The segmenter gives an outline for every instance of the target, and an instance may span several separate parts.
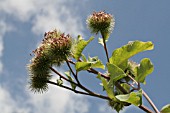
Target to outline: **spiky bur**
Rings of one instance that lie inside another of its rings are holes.
[[[46,33],[45,32],[44,38],[42,42],[37,49],[33,51],[34,55],[34,56],[32,59],[30,64],[28,64],[29,75],[30,81],[30,89],[35,92],[43,92],[47,90],[48,88],[47,81],[51,78],[49,66],[55,65],[59,66],[69,57],[71,52],[70,52],[72,44],[72,37],[71,39],[70,35],[66,35],[63,33],[58,32],[57,30],[53,30],[53,31]]]
[[[71,55],[71,50],[70,52],[72,45],[72,39],[69,34],[67,35],[63,34],[65,33],[62,34],[59,32],[55,30],[52,32],[50,32],[46,33],[45,38],[43,43],[46,45],[46,53],[48,57],[49,55],[50,59],[51,61],[52,59],[52,63],[58,65],[56,66],[60,66],[67,58],[68,57]]]
[[[106,35],[105,34],[109,35],[112,31],[114,27],[115,23],[115,21],[114,17],[110,14],[103,12],[105,11],[101,11],[99,12],[95,12],[91,15],[88,17],[86,21],[87,21],[87,25],[89,29],[90,29],[92,33],[94,33],[98,34],[100,31],[102,35]]]
[[[112,100],[110,100],[109,102],[108,100],[108,105],[114,109],[119,113],[119,111],[123,109],[124,108],[124,104],[122,103],[116,102]]]

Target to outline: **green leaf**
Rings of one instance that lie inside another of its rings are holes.
[[[145,80],[146,76],[152,73],[154,69],[154,67],[150,60],[151,59],[145,58],[141,60],[140,65],[140,66],[135,68],[135,70],[134,70],[137,75],[136,77],[135,75],[135,80],[142,83],[145,83]]]
[[[65,74],[68,78],[70,81],[74,82],[74,80],[71,76],[70,73],[72,72],[68,71],[66,72],[65,73]],[[76,85],[72,83],[70,83],[73,90],[74,89],[76,88]]]
[[[115,96],[113,90],[114,92],[114,86],[110,87],[106,79],[104,78],[99,74],[97,76],[98,80],[99,78],[102,82],[102,85],[104,89],[103,90],[103,91],[106,90],[108,97],[112,99],[113,100],[115,101],[113,102],[117,102],[117,98]]]
[[[108,71],[110,75],[110,81],[112,82],[116,82],[116,81],[121,79],[126,76],[126,75],[122,69],[117,66],[113,64],[108,63],[107,65]]]
[[[170,113],[170,104],[168,104],[161,109],[161,113]]]
[[[87,62],[76,62],[75,67],[75,68],[77,72],[82,70],[86,70],[90,68],[91,67],[91,63]]]
[[[136,54],[137,54],[144,51],[148,50],[152,50],[154,47],[153,43],[149,41],[148,42],[136,41],[132,41],[134,42],[129,42],[128,44],[121,47],[113,51],[111,58],[109,59],[111,64],[114,64],[120,67],[121,67],[122,64],[126,64],[128,59]]]
[[[105,67],[103,63],[97,58],[99,57],[89,57],[88,60],[88,62],[92,63],[91,64],[91,68],[98,68],[105,69]]]
[[[77,40],[79,41],[83,39],[84,38],[80,35],[78,35]]]
[[[93,37],[92,37],[87,41],[83,40],[82,38],[78,37],[78,41],[74,49],[74,57],[77,61],[81,56],[82,52],[84,49],[89,43],[90,42],[95,38]]]
[[[120,86],[121,84],[122,88],[126,90],[126,92],[130,92],[130,86],[126,83],[121,83]],[[117,86],[115,89],[115,93],[116,95],[120,94],[124,94],[124,92],[122,92]]]
[[[86,58],[86,57],[83,53],[82,55],[82,59],[85,63],[87,61]]]
[[[123,102],[127,102],[132,104],[136,106],[138,106],[142,104],[142,90],[141,90],[137,92],[132,92],[129,94],[121,95],[117,95],[116,98],[121,101]]]
[[[130,91],[130,86],[126,83],[121,83],[123,84],[119,84],[128,92]]]
[[[103,86],[107,93],[108,97],[115,101],[117,101],[117,99],[114,94],[113,92],[114,88],[109,86],[108,82],[107,81],[107,80],[102,77],[101,78],[101,79]]]
[[[96,57],[91,57],[93,58],[89,57],[87,62],[76,62],[75,67],[76,71],[86,70],[90,68],[99,68],[104,69],[105,67],[100,60]]]
[[[62,85],[63,83],[64,82],[60,79],[57,79],[57,83],[58,85]]]

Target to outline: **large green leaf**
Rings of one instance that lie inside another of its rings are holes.
[[[86,70],[90,68],[91,67],[91,63],[87,62],[76,62],[75,67],[75,68],[77,72],[82,70]]]
[[[154,47],[153,43],[149,41],[148,42],[136,41],[132,41],[134,42],[129,42],[128,44],[121,47],[113,51],[111,58],[109,59],[111,64],[114,64],[120,67],[123,67],[125,68],[125,64],[127,64],[127,60],[131,57],[138,53],[143,52],[141,51],[152,50]],[[123,66],[122,65],[123,63]]]
[[[84,49],[89,43],[90,42],[95,38],[93,37],[92,37],[87,41],[86,41],[81,38],[78,39],[80,40],[78,40],[76,45],[74,49],[74,57],[77,61],[81,56],[82,52]]]
[[[102,77],[100,77],[104,88],[106,90],[108,97],[115,101],[117,101],[116,97],[115,96],[113,90],[114,92],[114,88],[109,86],[108,82],[107,81],[107,80]]]
[[[139,92],[132,92],[129,94],[122,95],[121,93],[121,95],[117,95],[116,98],[121,101],[123,102],[127,102],[132,104],[136,106],[138,106],[142,104],[142,90],[137,91]]]
[[[92,57],[92,59],[90,56],[86,62],[76,62],[75,66],[76,70],[77,71],[86,70],[90,68],[98,68],[105,69],[105,67],[100,60],[96,57]]]
[[[136,76],[135,77],[136,81],[143,83],[145,83],[145,80],[146,76],[152,73],[154,69],[154,67],[150,60],[151,59],[145,58],[141,60],[140,65],[141,66],[136,67],[134,71],[135,71],[136,75],[135,73]]]
[[[65,74],[68,78],[70,81],[74,82],[74,79],[71,77],[70,72],[71,71],[67,71],[66,73],[65,71]],[[76,88],[76,85],[72,83],[70,83],[73,90],[74,89]]]
[[[107,66],[110,77],[110,80],[112,83],[117,81],[118,80],[119,80],[124,77],[126,76],[126,75],[122,69],[117,66],[113,64],[108,63]]]
[[[170,104],[169,104],[165,106],[161,109],[161,113],[170,113]]]

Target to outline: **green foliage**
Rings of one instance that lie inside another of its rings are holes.
[[[122,69],[117,66],[113,64],[108,63],[107,66],[110,78],[109,84],[110,83],[112,83],[117,81],[121,79],[126,76],[126,75]]]
[[[77,44],[75,45],[73,55],[74,53],[74,58],[77,60],[81,57],[82,53],[82,52],[87,45],[95,38],[93,37],[92,37],[87,41],[83,40],[85,39],[80,38],[77,40]]]
[[[121,83],[123,84],[119,84],[127,91],[125,92],[130,92],[130,86],[126,83]],[[117,91],[118,92],[121,94],[123,94],[123,92],[121,92],[118,88],[116,89]]]
[[[71,76],[70,73],[72,72],[69,71],[67,72],[65,72],[65,74],[68,78],[70,81],[74,82],[74,80]],[[76,85],[70,82],[72,89],[75,89],[76,87]]]
[[[169,104],[165,106],[161,109],[161,113],[170,113],[170,104]]]
[[[61,79],[57,79],[57,83],[59,86],[63,84],[63,81]]]
[[[137,92],[132,92],[129,94],[121,95],[117,95],[116,98],[122,102],[127,102],[136,106],[138,106],[142,104],[142,90],[141,90]]]
[[[101,79],[103,86],[107,93],[108,97],[114,101],[118,101],[115,96],[113,90],[114,89],[112,85],[111,87],[106,80],[107,79],[105,79],[101,77]]]
[[[91,57],[93,58],[89,57],[89,59],[85,62],[76,62],[75,67],[76,71],[86,70],[90,68],[99,68],[104,69],[105,67],[102,63],[98,58],[99,57]]]
[[[136,81],[143,83],[145,83],[145,80],[146,76],[152,73],[154,69],[153,65],[150,60],[151,59],[145,58],[141,60],[140,64],[141,65],[135,68],[135,74],[136,72],[135,76],[136,75],[135,77]]]
[[[136,41],[132,41],[134,42],[129,42],[128,44],[121,47],[113,51],[111,58],[109,59],[111,64],[114,64],[118,66],[123,69],[125,69],[127,66],[127,62],[129,58],[143,51],[150,50],[152,50],[154,46],[152,42],[148,42]]]

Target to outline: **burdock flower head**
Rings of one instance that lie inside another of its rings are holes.
[[[61,33],[56,30],[55,30],[51,32],[45,33],[45,37],[42,43],[45,45],[46,51],[45,51],[47,55],[52,61],[52,63],[57,65],[60,66],[62,62],[66,60],[68,56],[70,56],[72,44],[72,39],[69,34],[67,35],[66,35],[63,33]]]
[[[48,88],[47,82],[51,77],[50,72],[50,68],[53,64],[54,65],[60,66],[63,62],[67,60],[67,57],[69,57],[71,53],[72,41],[72,37],[71,39],[70,35],[66,35],[63,33],[58,32],[57,30],[55,30],[45,33],[44,38],[42,42],[37,49],[33,51],[34,55],[34,56],[32,59],[30,64],[28,64],[29,75],[30,79],[30,87],[32,91],[37,92],[42,92],[47,90]]]
[[[111,14],[106,13],[103,11],[99,12],[95,12],[87,18],[87,22],[88,28],[92,31],[90,32],[94,33],[98,34],[100,31],[103,36],[104,34],[104,33],[108,35],[112,32],[113,29],[115,24],[115,20]]]

